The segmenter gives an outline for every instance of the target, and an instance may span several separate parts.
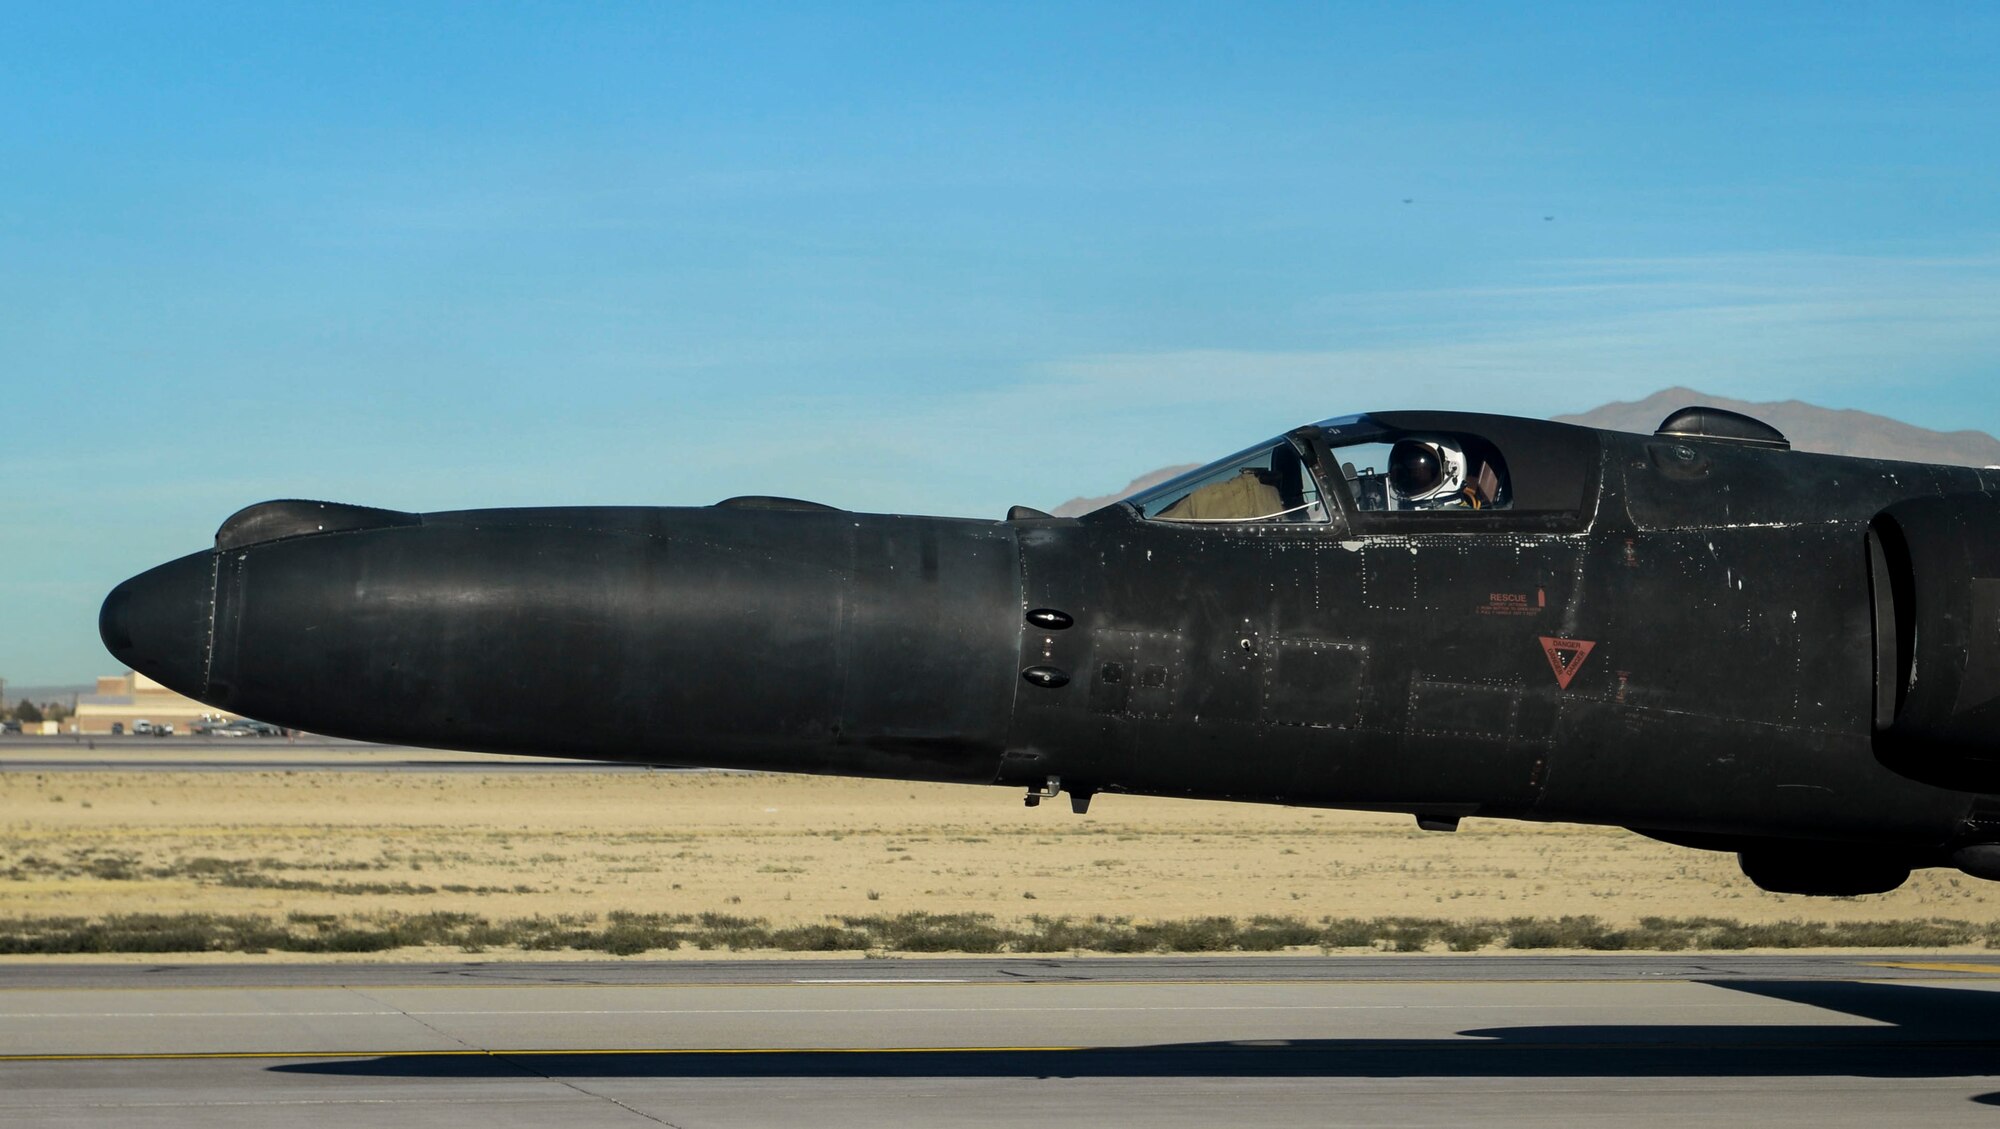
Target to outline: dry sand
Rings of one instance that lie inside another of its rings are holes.
[[[0,774],[0,917],[189,911],[256,914],[466,911],[493,918],[575,913],[716,911],[802,925],[836,915],[971,911],[1000,916],[1109,914],[1151,920],[1207,915],[1512,917],[1589,914],[1620,926],[1646,916],[1716,916],[1752,922],[1948,917],[2000,921],[2000,888],[1950,871],[1924,871],[1891,895],[1820,900],[1758,892],[1735,868],[1732,857],[1663,845],[1620,830],[1468,820],[1456,835],[1419,832],[1408,817],[1100,795],[1088,815],[1073,815],[1064,800],[1027,810],[1014,790],[783,776],[660,773],[452,774],[273,771],[225,773]],[[220,885],[224,873],[267,886]]]

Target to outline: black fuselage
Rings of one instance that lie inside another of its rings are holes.
[[[415,745],[658,763],[840,774],[1406,811],[1443,826],[1466,814],[1621,825],[1690,844],[1738,849],[1768,841],[1863,846],[1924,866],[1979,835],[1980,796],[1895,772],[1878,753],[1878,617],[1866,535],[1883,509],[1910,497],[1984,494],[1990,471],[1810,455],[1735,443],[1602,432],[1527,421],[1425,415],[1511,428],[1516,443],[1560,447],[1581,471],[1573,509],[1410,516],[1358,513],[1349,498],[1324,524],[1177,525],[1117,504],[1076,520],[1035,516],[1000,522],[853,513],[762,498],[704,508],[557,508],[410,514],[313,503],[267,503],[230,519],[217,545],[126,581],[106,602],[101,630],[114,654],[176,690],[235,713],[321,733]]]

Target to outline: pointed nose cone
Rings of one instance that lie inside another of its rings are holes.
[[[116,586],[106,599],[100,612],[100,636],[107,649],[128,667],[192,698],[203,699],[206,689],[213,583],[212,553],[198,552],[149,570]]]

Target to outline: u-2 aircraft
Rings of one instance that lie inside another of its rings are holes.
[[[639,762],[987,784],[1023,789],[1030,804],[1066,793],[1079,813],[1101,792],[1395,811],[1442,831],[1471,816],[1613,825],[1690,848],[1736,852],[1745,874],[1768,891],[1846,896],[1895,889],[1919,866],[2000,876],[2000,470],[1803,454],[1760,420],[1691,406],[1647,436],[1485,414],[1413,410],[1344,416],[1301,427],[1075,519],[1016,506],[1003,521],[858,513],[793,499],[739,496],[710,506],[491,509],[420,514],[326,502],[266,501],[227,518],[212,545],[123,582],[104,601],[99,630],[111,653],[200,702],[290,728],[407,745]]]

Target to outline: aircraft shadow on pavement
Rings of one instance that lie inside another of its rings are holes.
[[[487,1055],[404,1055],[272,1065],[274,1072],[375,1078],[628,1077],[652,1078],[951,1077],[1677,1077],[1832,1076],[1938,1078],[2000,1074],[2000,992],[1882,983],[1729,980],[1704,983],[1876,1021],[1868,1024],[1560,1025],[1466,1030],[1456,1039],[1288,1039],[1092,1047],[1077,1049],[727,1052],[517,1052]]]

